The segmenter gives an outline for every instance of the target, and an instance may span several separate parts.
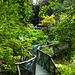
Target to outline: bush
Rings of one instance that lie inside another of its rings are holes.
[[[15,65],[14,64],[15,62],[20,61],[22,53],[23,52],[24,57],[24,61],[27,60],[25,59],[30,57],[30,56],[28,52],[30,51],[28,50],[32,48],[28,47],[31,46],[31,42],[28,40],[20,40],[19,37],[21,33],[25,33],[25,35],[28,35],[30,30],[31,30],[29,27],[28,22],[27,22],[29,19],[31,15],[30,12],[31,10],[28,10],[32,8],[30,8],[29,4],[27,9],[27,2],[26,4],[24,0],[23,2],[21,1],[22,2],[17,1],[17,0],[13,2],[12,0],[7,1],[3,0],[0,0],[0,7],[1,5],[0,12],[1,10],[0,15],[0,63],[1,61],[0,66],[1,71],[2,69],[7,70],[7,69],[12,71],[15,72],[17,71],[15,70],[17,70]],[[22,50],[22,46],[26,46],[25,49],[27,50]],[[20,4],[21,2],[22,4],[22,5]],[[24,5],[23,7],[21,6]],[[29,14],[27,13],[28,12],[29,12]],[[22,9],[22,13],[21,11]],[[25,11],[27,10],[29,11]],[[28,32],[26,32],[27,30]],[[29,31],[28,30],[29,28]]]
[[[50,54],[52,57],[54,55],[53,48],[52,47],[48,47],[47,45],[43,46],[42,46],[41,50],[47,54]]]
[[[57,65],[62,75],[74,75],[75,73],[75,62],[74,62],[68,66],[64,65],[58,64]]]

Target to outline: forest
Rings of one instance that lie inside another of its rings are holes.
[[[9,71],[10,73],[10,75],[16,75],[17,69],[16,65],[14,65],[15,63],[23,61],[30,59],[33,55],[34,54],[30,54],[32,47],[32,46],[37,45],[44,44],[41,50],[47,54],[51,56],[59,70],[61,74],[62,75],[75,75],[75,0],[37,0],[35,1],[39,3],[34,4],[32,0],[0,0],[0,72]],[[48,45],[52,45],[52,47],[48,47]],[[7,74],[0,74],[3,75],[9,75]],[[26,50],[23,50],[23,46],[24,48]],[[22,58],[23,55],[23,60]],[[55,74],[58,75],[60,74]]]

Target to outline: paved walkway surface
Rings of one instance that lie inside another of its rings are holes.
[[[36,75],[52,75],[49,73],[39,65],[37,63],[36,66]]]

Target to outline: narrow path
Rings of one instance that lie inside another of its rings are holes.
[[[36,66],[36,75],[52,75],[49,73],[39,65],[37,63]]]

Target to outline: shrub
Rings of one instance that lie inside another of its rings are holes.
[[[0,12],[1,10],[0,15],[0,59],[1,63],[0,64],[0,68],[1,70],[4,69],[12,70],[14,72],[17,70],[15,65],[14,64],[15,62],[20,61],[22,53],[23,52],[24,57],[24,61],[25,61],[27,57],[27,60],[30,56],[28,52],[30,51],[28,50],[32,48],[28,47],[31,46],[31,42],[28,40],[21,40],[17,37],[19,37],[21,33],[25,33],[25,35],[28,35],[30,30],[31,30],[29,27],[28,22],[27,22],[29,19],[31,15],[32,14],[30,14],[31,9],[28,3],[28,6],[26,2],[25,4],[25,1],[22,1],[20,2],[16,0],[17,1],[7,0],[9,1],[1,0],[0,1],[0,7],[1,5]],[[27,50],[22,50],[22,46],[26,46],[25,49]],[[28,28],[30,29],[28,32]],[[22,5],[20,4],[21,2],[22,4]],[[22,6],[23,4],[23,8]],[[22,13],[21,11],[22,9]],[[27,9],[28,11],[26,11]],[[28,13],[26,12],[30,12]]]
[[[45,46],[43,46],[41,50],[46,53],[51,55],[52,57],[54,55],[53,48],[52,47],[48,47],[46,44]]]

